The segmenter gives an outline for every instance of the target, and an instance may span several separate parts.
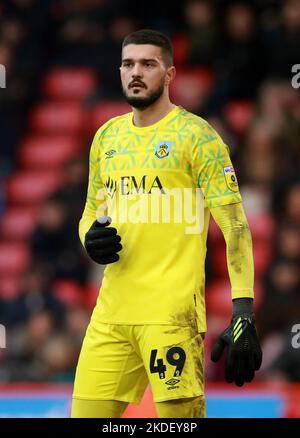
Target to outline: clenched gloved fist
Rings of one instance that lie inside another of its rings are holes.
[[[85,248],[88,254],[96,263],[101,264],[108,264],[113,263],[119,260],[119,255],[117,254],[122,248],[121,242],[121,237],[117,233],[116,228],[108,227],[111,222],[111,218],[104,216],[99,219],[95,221],[85,236]]]

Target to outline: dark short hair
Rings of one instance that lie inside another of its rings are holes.
[[[158,31],[149,29],[142,29],[131,33],[124,38],[122,46],[122,50],[126,46],[130,44],[149,44],[160,47],[162,49],[162,53],[163,59],[166,65],[169,66],[173,65],[173,50],[171,41],[169,37],[162,33]]]

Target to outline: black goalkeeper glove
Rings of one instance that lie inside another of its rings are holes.
[[[216,363],[222,355],[225,346],[227,346],[227,353],[225,369],[225,380],[229,383],[234,381],[237,386],[241,386],[246,382],[251,382],[254,377],[255,371],[259,370],[262,362],[262,353],[254,322],[254,318],[249,316],[235,316],[232,320],[229,326],[218,338],[213,346],[211,354],[211,360]]]
[[[96,263],[101,264],[109,264],[115,262],[119,260],[119,256],[117,253],[122,249],[122,245],[120,243],[121,239],[117,232],[116,228],[107,226],[111,223],[111,219],[105,216],[100,219],[100,223],[96,220],[88,231],[85,236],[85,248],[88,254]]]

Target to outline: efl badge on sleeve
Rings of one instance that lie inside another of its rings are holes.
[[[239,189],[238,186],[237,180],[234,169],[232,165],[228,166],[223,168],[224,172],[226,183],[229,189],[234,192],[238,192]]]

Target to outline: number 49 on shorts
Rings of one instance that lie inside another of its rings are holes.
[[[173,347],[167,350],[166,356],[166,360],[168,364],[175,367],[173,377],[177,377],[181,375],[183,370],[186,359],[186,354],[184,350],[180,347]],[[160,358],[156,359],[157,354],[158,350],[156,349],[151,350],[150,363],[150,373],[158,373],[160,379],[165,379],[165,373],[167,369],[163,359]]]

